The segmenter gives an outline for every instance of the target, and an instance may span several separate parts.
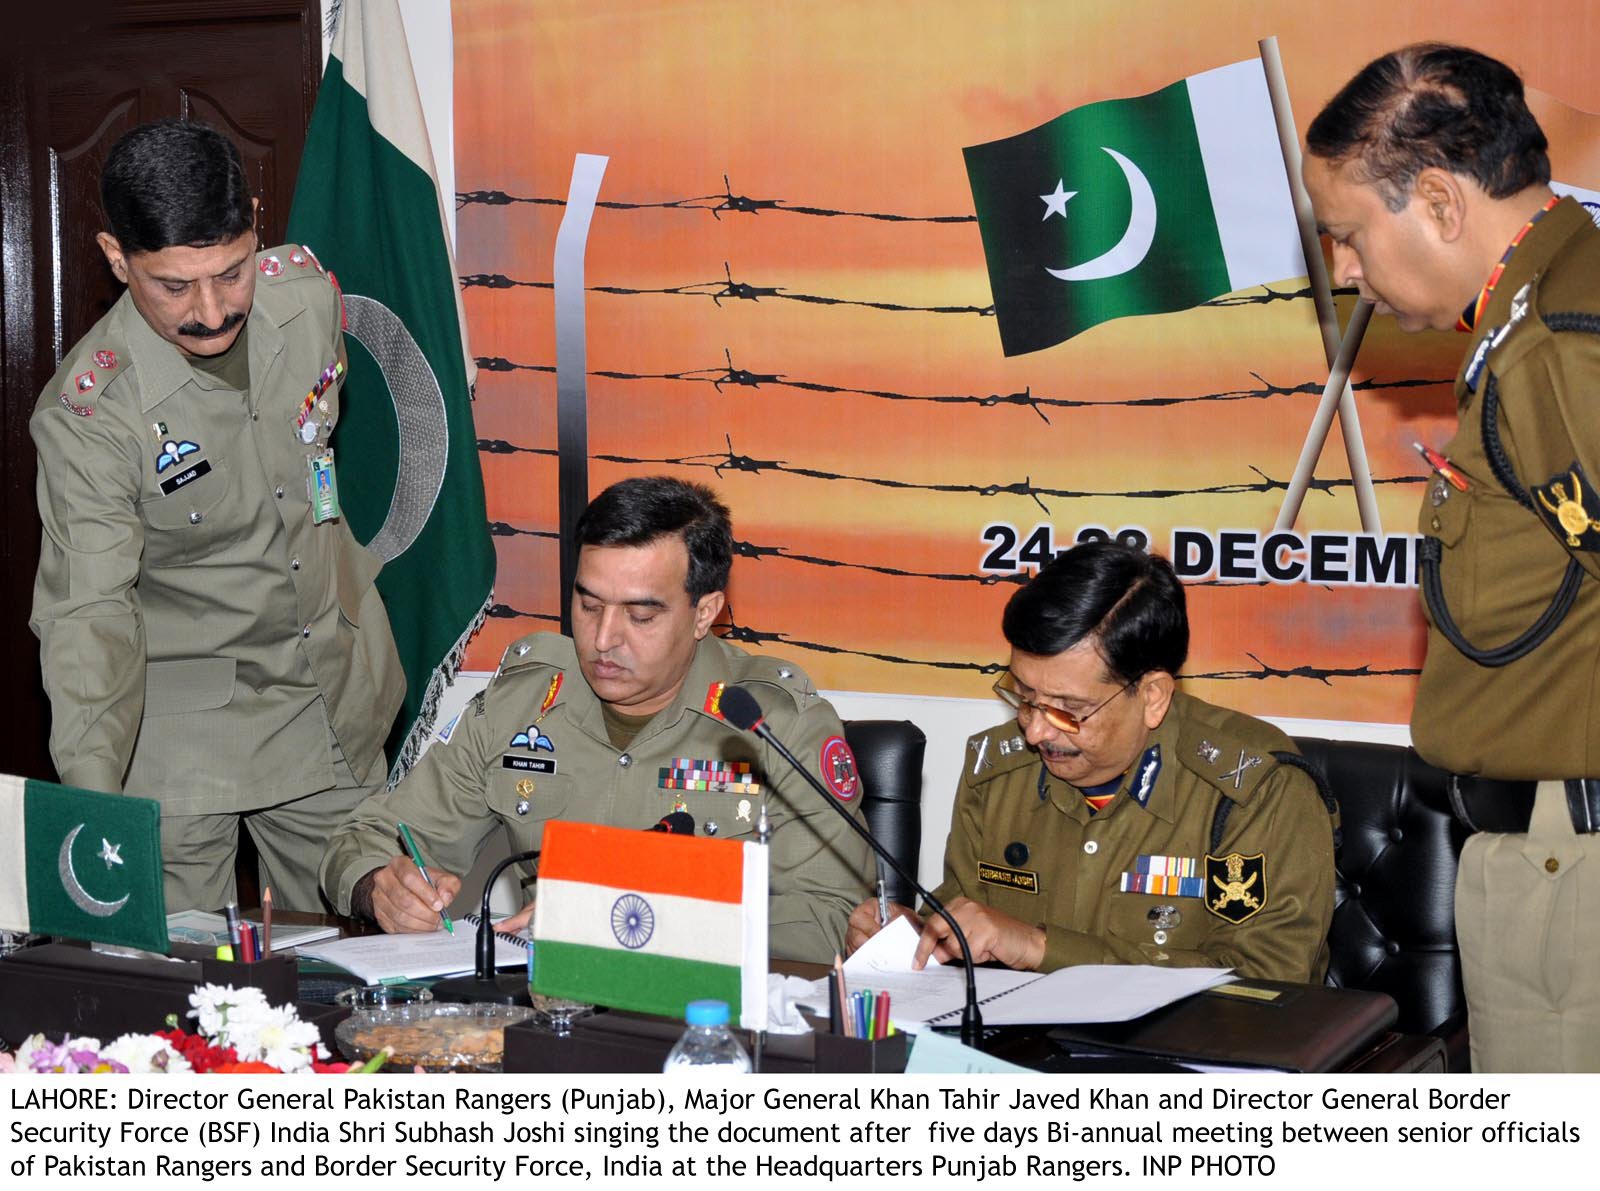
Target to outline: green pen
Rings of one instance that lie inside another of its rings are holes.
[[[427,872],[423,857],[406,824],[402,822],[398,825],[406,851],[429,886],[437,893],[437,887]],[[452,921],[442,906],[439,912],[442,924],[446,930],[453,934],[454,930]]]

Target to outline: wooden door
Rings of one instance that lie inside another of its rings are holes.
[[[320,0],[119,0],[114,4],[68,0],[69,16],[23,16],[27,26],[9,30],[0,53],[0,391],[0,655],[9,661],[0,727],[0,772],[54,778],[47,750],[49,712],[39,679],[38,643],[27,625],[41,532],[34,496],[36,457],[26,426],[36,399],[62,358],[121,293],[93,238],[104,226],[98,195],[99,166],[116,137],[141,122],[174,115],[201,120],[230,136],[240,149],[261,204],[259,230],[265,244],[281,243],[321,68]]]

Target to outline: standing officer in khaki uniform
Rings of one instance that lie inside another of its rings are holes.
[[[679,828],[718,838],[751,838],[764,808],[771,825],[770,947],[773,957],[825,962],[841,948],[846,915],[867,888],[868,848],[768,746],[726,723],[719,711],[720,692],[728,683],[749,686],[775,731],[859,820],[862,788],[838,717],[801,672],[777,659],[752,656],[708,634],[724,604],[733,546],[727,511],[707,488],[666,477],[626,480],[601,492],[578,521],[579,557],[572,601],[573,638],[539,632],[511,646],[495,678],[444,731],[416,768],[393,790],[362,805],[330,843],[322,868],[323,887],[338,909],[374,919],[388,931],[433,931],[485,840],[504,824],[516,852],[539,847],[544,822],[559,818],[648,830],[671,814]],[[430,863],[437,894],[401,850],[397,825],[406,823]],[[526,920],[526,910],[505,927],[514,930]]]
[[[1333,909],[1335,817],[1285,734],[1265,723],[1176,692],[1174,677],[1187,657],[1188,629],[1183,589],[1166,560],[1114,543],[1087,543],[1057,558],[1008,601],[1002,628],[1013,649],[1007,674],[994,689],[1017,710],[1017,719],[970,738],[946,848],[944,881],[934,892],[966,932],[974,959],[1043,972],[1075,964],[1119,963],[1233,967],[1245,976],[1295,981],[1320,981],[1327,966],[1326,936]],[[958,959],[959,950],[942,918],[929,916],[916,958]],[[849,922],[852,949],[877,930],[876,905],[858,905]]]
[[[1583,206],[1552,194],[1546,138],[1526,106],[1521,82],[1510,68],[1471,49],[1419,44],[1376,59],[1351,80],[1309,127],[1304,177],[1321,225],[1333,242],[1334,276],[1395,315],[1403,330],[1461,330],[1469,335],[1455,389],[1459,430],[1430,461],[1435,468],[1421,509],[1422,587],[1431,632],[1411,724],[1415,746],[1427,760],[1462,776],[1453,783],[1457,814],[1475,832],[1461,854],[1455,901],[1474,1067],[1481,1071],[1600,1070],[1600,739],[1600,440],[1600,233]]]
[[[112,147],[101,179],[109,227],[98,241],[126,293],[71,352],[38,401],[30,427],[39,454],[38,499],[44,529],[32,619],[53,714],[51,748],[63,783],[160,800],[167,908],[217,908],[231,898],[239,821],[248,823],[279,908],[321,910],[315,867],[329,833],[361,798],[384,783],[383,741],[404,692],[404,679],[374,580],[380,565],[340,519],[328,436],[336,419],[344,353],[338,296],[309,248],[254,249],[254,207],[238,152],[226,138],[199,123],[165,121],[134,128]]]

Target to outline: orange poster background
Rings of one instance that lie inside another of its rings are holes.
[[[1551,135],[1556,178],[1600,189],[1600,123],[1555,104],[1600,111],[1596,5],[1560,0],[1514,14],[1502,4],[1454,3],[1430,15],[1371,0],[1317,8],[1276,0],[1106,4],[831,3],[455,0],[458,259],[480,378],[475,412],[499,561],[496,614],[470,650],[468,668],[492,670],[507,641],[558,620],[555,351],[551,256],[575,153],[610,157],[586,249],[591,491],[626,476],[666,471],[714,484],[733,510],[740,557],[730,592],[735,635],[796,660],[826,689],[982,696],[1005,649],[997,621],[1013,583],[979,577],[987,524],[1051,525],[1059,549],[1083,526],[1143,528],[1164,552],[1173,527],[1270,528],[1327,373],[1303,279],[1178,313],[1110,322],[1048,350],[1006,360],[988,307],[991,299],[961,148],[1021,132],[1086,102],[1145,93],[1200,71],[1255,55],[1258,37],[1277,35],[1299,128],[1365,60],[1426,37],[1475,44],[1521,69]],[[1190,690],[1249,712],[1339,720],[1406,721],[1424,638],[1414,589],[1192,584]],[[1450,335],[1404,336],[1375,319],[1353,376],[1385,532],[1413,532],[1423,476],[1411,442],[1444,442],[1453,423],[1449,390],[1463,342]],[[1349,532],[1360,529],[1337,425],[1296,528]],[[1222,494],[1151,496],[1218,487],[1246,489]]]

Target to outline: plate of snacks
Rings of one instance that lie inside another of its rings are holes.
[[[490,1004],[420,1003],[375,1010],[348,1018],[336,1027],[335,1038],[343,1054],[352,1061],[365,1061],[387,1047],[391,1050],[390,1069],[420,1067],[426,1071],[476,1070],[500,1071],[503,1063],[503,1033],[505,1026],[531,1018],[535,1012],[530,1007]]]

